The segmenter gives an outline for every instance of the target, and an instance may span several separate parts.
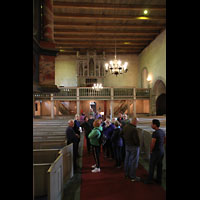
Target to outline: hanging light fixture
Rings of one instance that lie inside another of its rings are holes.
[[[102,89],[103,89],[102,83],[99,83],[95,84],[95,82],[92,88],[93,90],[100,91]]]
[[[115,54],[114,58],[115,57],[113,61],[112,59],[109,63],[105,63],[105,70],[107,74],[108,70],[111,74],[115,74],[116,76],[120,74],[126,73],[128,70],[127,65],[128,67],[128,62],[124,62],[124,64],[122,64],[121,60],[117,60],[116,51],[116,39],[115,42]]]

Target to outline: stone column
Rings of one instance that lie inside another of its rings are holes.
[[[54,119],[54,105],[53,94],[51,94],[51,119]]]
[[[113,106],[114,92],[114,88],[111,88],[111,95],[110,108],[110,117],[111,121],[114,116],[113,110],[114,112]]]
[[[133,117],[136,117],[136,88],[133,88]]]

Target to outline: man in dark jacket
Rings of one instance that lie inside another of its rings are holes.
[[[67,144],[68,145],[72,143],[73,143],[73,156],[74,170],[78,169],[77,168],[76,159],[77,161],[78,149],[78,145],[79,135],[75,133],[74,129],[73,131],[74,123],[74,119],[73,121],[72,119],[68,121],[68,126],[66,130]]]
[[[124,163],[125,177],[131,179],[131,181],[139,181],[140,179],[140,177],[136,177],[136,170],[138,166],[139,156],[139,152],[140,142],[138,132],[136,128],[136,127],[138,120],[135,116],[128,125],[127,123],[123,128],[121,132],[122,136],[124,137],[126,154]]]

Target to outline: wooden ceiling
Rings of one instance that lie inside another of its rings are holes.
[[[96,50],[97,54],[102,54],[104,50],[106,55],[115,53],[115,43],[116,45],[116,50],[117,54],[138,54],[156,38],[166,27],[166,0],[53,0],[54,22],[54,39],[56,44],[56,48],[60,50],[60,54],[76,55],[77,50],[81,54],[86,54],[87,50],[90,49]],[[148,14],[144,16],[144,10],[148,9]]]

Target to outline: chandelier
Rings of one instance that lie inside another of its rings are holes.
[[[115,43],[115,53],[114,60],[112,60],[108,63],[105,63],[105,70],[107,74],[108,70],[111,74],[115,74],[116,76],[120,74],[126,73],[128,71],[127,66],[128,66],[128,62],[124,62],[126,63],[122,64],[121,60],[117,60],[116,51],[116,40]]]
[[[102,83],[96,83],[98,84],[94,84],[92,88],[93,90],[100,91],[102,89],[103,89]]]

